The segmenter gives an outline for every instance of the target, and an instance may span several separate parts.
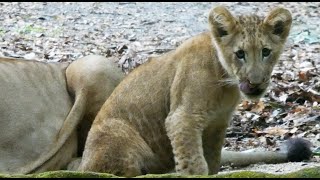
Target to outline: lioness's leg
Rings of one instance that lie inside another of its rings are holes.
[[[150,173],[154,173],[157,168],[157,164],[160,164],[158,160],[150,148],[135,129],[130,126],[127,122],[117,119],[108,119],[103,122],[98,123],[94,123],[88,135],[82,159],[82,161],[78,170],[83,171],[90,171],[111,173],[117,175],[130,177]]]
[[[228,125],[221,125],[223,126],[218,126],[214,127],[214,126],[208,128],[204,130],[203,141],[203,143],[204,155],[208,164],[209,174],[217,174],[220,168],[221,150],[223,146],[224,142],[225,134],[227,126]]]
[[[73,158],[67,166],[67,170],[74,171],[76,171],[78,169],[82,159],[82,157],[76,157],[78,158]]]
[[[68,163],[71,161],[72,157],[76,156],[77,146],[77,135],[74,131],[66,141],[59,151],[54,155],[51,157],[49,161],[47,161],[37,168],[32,170],[30,173],[36,173],[48,171],[52,171],[56,170],[65,169]]]

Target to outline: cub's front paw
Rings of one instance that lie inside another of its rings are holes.
[[[206,161],[204,157],[200,157],[196,159],[192,158],[191,158],[188,160],[184,160],[176,161],[176,173],[183,175],[208,175],[208,166]]]

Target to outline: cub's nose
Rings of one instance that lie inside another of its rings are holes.
[[[262,84],[262,83],[266,81],[266,78],[263,78],[263,79],[259,81],[249,80],[250,79],[247,80],[249,84],[249,85],[254,86],[258,86]]]
[[[261,84],[253,81],[247,80],[248,84],[250,88],[253,88],[260,85]]]
[[[249,74],[247,78],[246,79],[251,86],[258,86],[262,84],[266,81],[266,77],[262,76],[264,75],[258,74]]]

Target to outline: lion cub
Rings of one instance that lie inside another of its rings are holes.
[[[273,68],[277,62],[285,44],[292,22],[292,17],[288,10],[281,8],[274,9],[263,19],[255,15],[234,17],[225,7],[217,7],[211,10],[208,18],[210,31],[202,33],[186,41],[175,50],[156,58],[152,58],[129,74],[116,88],[100,110],[94,121],[86,142],[82,161],[79,167],[79,171],[88,171],[105,172],[125,176],[134,176],[149,173],[166,173],[173,169],[180,174],[213,174],[218,172],[220,161],[221,151],[225,137],[225,133],[241,95],[251,99],[257,99],[263,95],[268,86]]]

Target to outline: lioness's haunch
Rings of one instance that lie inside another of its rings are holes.
[[[182,44],[178,48],[159,57],[152,58],[131,72],[116,88],[104,104],[95,119],[89,132],[82,160],[78,170],[85,171],[107,172],[118,175],[133,176],[149,173],[165,173],[174,168],[177,173],[184,174],[213,174],[218,172],[220,164],[220,158],[226,130],[241,96],[251,99],[257,99],[263,95],[267,88],[270,80],[270,75],[282,52],[291,27],[292,18],[290,12],[283,8],[277,8],[271,11],[264,19],[255,15],[234,17],[225,7],[217,7],[211,10],[208,18],[210,30],[191,38]]]
[[[26,173],[41,172],[51,170],[58,170],[64,168],[76,155],[78,143],[80,144],[80,153],[84,142],[83,135],[86,135],[86,130],[94,118],[94,117],[104,102],[124,76],[120,69],[111,61],[101,56],[90,55],[75,61],[70,64],[66,63],[47,63],[36,61],[8,58],[0,58],[0,113],[1,117],[0,122],[0,173]],[[80,142],[78,141],[76,128],[81,123],[80,134]]]

